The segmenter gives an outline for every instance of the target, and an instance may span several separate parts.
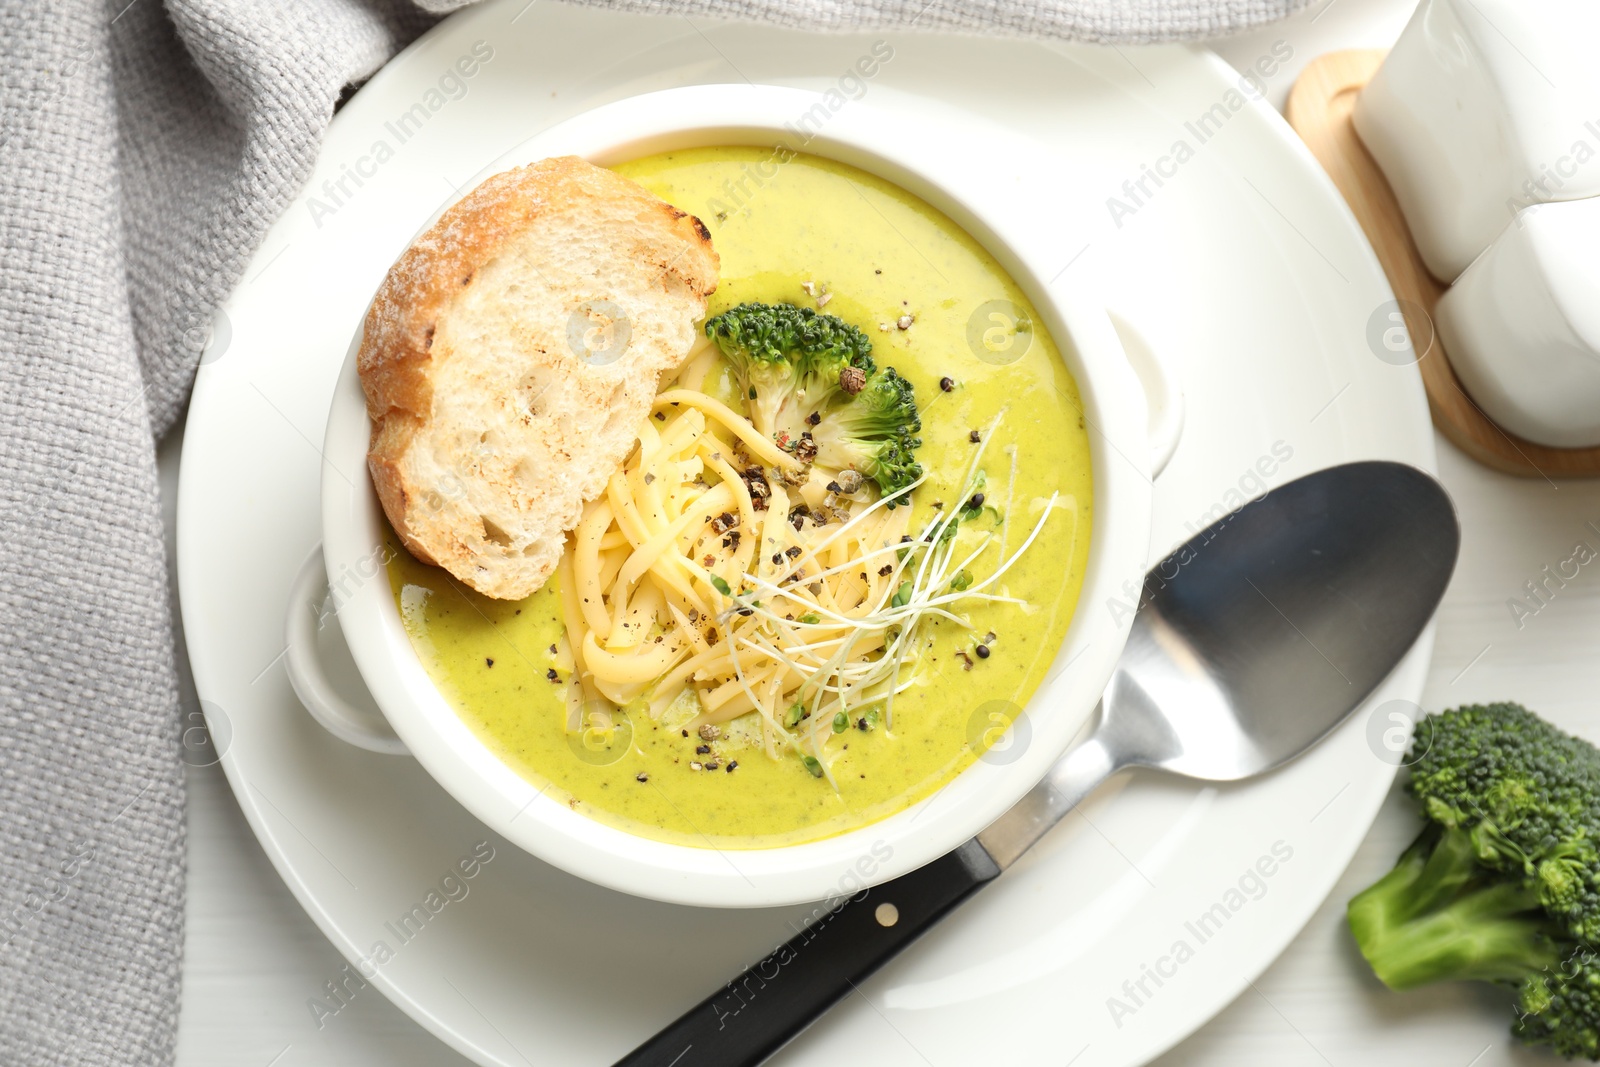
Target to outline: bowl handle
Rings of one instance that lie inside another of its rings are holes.
[[[333,735],[357,747],[384,754],[409,755],[409,750],[395,733],[363,685],[342,634],[328,586],[320,543],[308,556],[293,583],[285,625],[286,667],[293,690],[313,718]]]
[[[1129,361],[1141,383],[1146,397],[1148,412],[1147,432],[1150,443],[1151,479],[1158,477],[1173,457],[1181,439],[1185,416],[1184,395],[1180,379],[1170,361],[1162,357],[1157,348],[1125,316],[1110,310],[1109,315]]]

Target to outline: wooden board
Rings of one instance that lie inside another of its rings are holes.
[[[1526,477],[1600,477],[1600,448],[1558,449],[1531,443],[1498,427],[1463,389],[1433,324],[1435,305],[1447,286],[1434,278],[1424,266],[1395,197],[1383,174],[1357,136],[1351,118],[1357,94],[1375,74],[1385,54],[1384,50],[1349,50],[1323,54],[1305,68],[1291,90],[1286,109],[1287,120],[1329,174],[1371,242],[1405,316],[1407,330],[1420,357],[1418,361],[1434,423],[1449,440],[1479,462],[1498,470]]]

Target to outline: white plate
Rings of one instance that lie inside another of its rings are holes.
[[[506,0],[457,14],[377,75],[335,120],[308,188],[273,229],[228,306],[196,385],[180,475],[179,580],[193,675],[211,716],[230,724],[223,764],[246,816],[287,883],[334,944],[355,960],[381,940],[394,952],[372,981],[415,1019],[482,1064],[606,1064],[771,947],[803,909],[718,912],[644,902],[585,884],[497,841],[494,859],[405,945],[390,930],[486,832],[411,761],[354,750],[324,733],[296,703],[278,660],[287,588],[319,531],[317,444],[345,347],[382,272],[454,185],[537,130],[598,103],[650,89],[737,77],[825,90],[880,36],[896,49],[867,90],[920,93],[1057,145],[1078,163],[1061,177],[1062,194],[1086,205],[1082,231],[1061,234],[1061,285],[1101,284],[1131,321],[1182,364],[1189,415],[1180,451],[1158,483],[1153,559],[1253,480],[1254,465],[1291,449],[1269,484],[1352,458],[1393,458],[1432,468],[1432,439],[1418,375],[1372,355],[1366,333],[1392,296],[1355,224],[1315,164],[1266,105],[1244,106],[1203,144],[1184,127],[1225,97],[1236,76],[1207,52],[1178,48],[1116,51],[904,34],[819,36]],[[778,1057],[789,1064],[1140,1063],[1181,1039],[1248,985],[1304,924],[1355,850],[1394,773],[1371,751],[1365,712],[1304,760],[1259,782],[1214,791],[1150,774],[1122,776],[1003,878]],[[1188,928],[1279,842],[1293,854],[1204,944]],[[1117,227],[1101,205],[1183,137],[1195,152]],[[1422,641],[1372,703],[1419,696],[1432,636]],[[455,99],[439,89],[441,77],[480,40],[494,50]],[[1133,1002],[1121,988],[1157,964],[1170,973]],[[1180,938],[1192,949],[1181,964],[1163,958]],[[396,123],[421,112],[404,144]],[[1135,1009],[1114,1020],[1109,997]]]

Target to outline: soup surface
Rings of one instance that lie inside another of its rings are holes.
[[[988,437],[982,463],[988,509],[969,524],[1002,533],[1014,553],[1048,508],[1050,513],[1031,547],[1002,578],[1000,591],[1026,604],[969,602],[957,612],[969,625],[930,617],[923,654],[905,664],[916,684],[894,698],[891,721],[856,721],[827,744],[830,778],[820,778],[795,758],[773,759],[737,728],[708,745],[669,710],[658,722],[636,707],[609,731],[569,731],[560,640],[564,630],[557,579],[521,603],[486,599],[398,549],[388,567],[391,584],[413,646],[441,693],[491,750],[522,775],[586,815],[636,834],[690,846],[729,848],[773,847],[824,838],[881,819],[936,791],[992,745],[1010,743],[1005,730],[1046,675],[1069,625],[1083,579],[1092,515],[1089,447],[1076,386],[1021,290],[979,244],[940,212],[891,183],[834,161],[758,148],[726,147],[671,152],[615,168],[669,202],[703,219],[721,258],[722,279],[708,314],[748,301],[818,306],[867,332],[879,367],[894,367],[914,385],[922,415],[920,460],[929,477],[914,493],[913,531],[958,505],[977,430]],[[730,369],[719,362],[701,387],[737,409],[740,402]],[[979,576],[992,572],[1000,557],[990,551],[975,569]]]

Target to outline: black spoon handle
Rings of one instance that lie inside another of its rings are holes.
[[[834,911],[825,912],[796,936],[618,1061],[615,1067],[753,1067],[770,1057],[890,959],[1000,873],[1000,868],[976,841],[971,842],[909,874],[851,897]]]

